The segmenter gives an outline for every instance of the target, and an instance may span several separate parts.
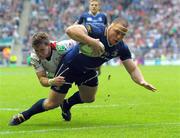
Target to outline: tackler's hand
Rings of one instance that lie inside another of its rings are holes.
[[[54,77],[53,79],[49,79],[49,82],[48,82],[52,87],[52,85],[55,86],[62,86],[65,82],[65,81],[64,77],[60,76],[56,76],[58,77]]]

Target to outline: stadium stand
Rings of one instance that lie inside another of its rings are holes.
[[[180,27],[179,23],[180,17],[180,11],[178,7],[180,6],[180,0],[142,0],[101,0],[101,8],[103,12],[106,12],[109,20],[109,22],[118,16],[122,16],[128,19],[130,26],[129,33],[125,40],[130,47],[138,63],[144,64],[146,61],[153,60],[157,61],[155,63],[159,64],[159,61],[172,61],[179,60],[180,56],[179,33],[178,31]],[[31,50],[30,43],[32,34],[39,31],[43,31],[48,32],[52,39],[60,40],[65,38],[64,35],[64,31],[66,27],[74,23],[83,11],[88,11],[88,4],[86,0],[45,0],[31,0],[31,9],[28,22],[29,24],[25,33],[22,40],[23,46],[20,48],[24,51],[23,54],[24,57],[28,57],[29,52]],[[18,28],[19,24],[18,21],[23,8],[21,2],[17,0],[9,0],[7,1],[3,0],[1,5],[0,10],[3,11],[3,7],[8,5],[3,3],[9,3],[8,7],[20,7],[18,8],[10,8],[11,10],[16,9],[16,11],[10,12],[7,14],[12,14],[8,20],[12,21],[10,27],[8,27],[10,31],[6,31],[7,34],[1,33],[0,37],[9,35],[13,35],[14,28]],[[1,30],[7,30],[7,25],[1,25]],[[4,18],[1,13],[1,21],[7,22]],[[145,63],[150,64],[150,61]]]
[[[21,0],[1,0],[0,3],[0,64],[3,64],[3,56],[2,52],[4,48],[9,47],[9,48],[13,48],[13,46],[19,38],[18,30],[20,25],[20,18],[23,8],[23,1]]]

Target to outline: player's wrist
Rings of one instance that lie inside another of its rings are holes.
[[[97,46],[96,45],[96,39],[95,39],[91,37],[87,36],[87,38],[85,40],[86,43],[84,43],[90,46],[93,47]]]
[[[54,85],[54,81],[56,80],[53,79],[48,79],[48,83],[50,86]]]

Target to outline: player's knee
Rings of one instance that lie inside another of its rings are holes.
[[[47,101],[44,102],[44,108],[47,110],[53,109],[59,106],[60,105],[59,102],[56,102],[47,100]]]
[[[83,102],[87,103],[91,103],[95,101],[95,98],[85,98],[87,99],[82,99]]]

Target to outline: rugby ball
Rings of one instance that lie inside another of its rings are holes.
[[[81,53],[87,56],[92,57],[100,57],[104,52],[101,53],[97,55],[98,54],[94,53],[93,49],[91,48],[92,47],[86,44],[82,44],[81,42],[80,47],[80,53]],[[105,51],[105,47],[104,47],[103,43],[99,42],[101,47],[102,47],[103,51]]]

